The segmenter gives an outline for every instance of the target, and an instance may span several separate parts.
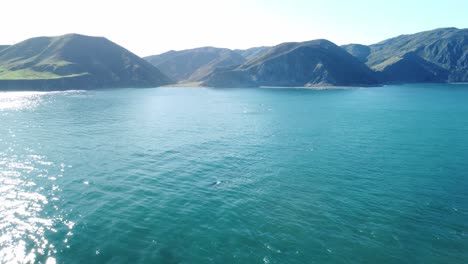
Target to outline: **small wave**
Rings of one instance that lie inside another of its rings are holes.
[[[277,253],[281,253],[281,250],[273,248],[271,245],[267,244],[265,244],[266,248],[271,251]]]

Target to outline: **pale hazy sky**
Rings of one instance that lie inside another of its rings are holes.
[[[442,27],[468,28],[468,0],[390,0],[386,1],[368,0],[341,1],[337,0],[238,0],[234,1],[212,0],[112,0],[82,0],[78,1],[54,0],[3,0],[1,4],[0,21],[0,44],[13,44],[34,36],[51,36],[73,33],[97,36],[104,36],[141,56],[156,54],[173,49],[177,50],[205,46],[211,46],[231,48],[244,48],[266,45],[273,45],[288,41],[302,41],[320,38],[326,38],[338,44],[356,43],[371,44],[393,36]]]

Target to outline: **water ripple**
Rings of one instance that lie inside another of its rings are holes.
[[[29,155],[14,155],[16,146],[12,145],[7,152],[0,153],[0,263],[33,263],[40,262],[55,263],[56,245],[48,240],[47,233],[55,233],[58,225],[68,225],[69,230],[73,228],[73,223],[54,216],[53,212],[58,210],[57,206],[52,204],[58,200],[57,194],[61,189],[53,183],[55,178],[61,176],[60,174],[52,176],[48,171],[55,165],[45,157],[33,154]],[[47,182],[43,183],[44,177]],[[59,166],[63,168],[63,163]]]

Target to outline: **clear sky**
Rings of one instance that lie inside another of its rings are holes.
[[[288,41],[302,41],[320,38],[326,38],[338,44],[356,43],[371,44],[395,36],[443,27],[468,28],[468,0],[349,0],[229,0],[83,0],[77,1],[55,0],[6,0],[1,2],[0,26],[0,44],[14,44],[30,37],[62,35],[68,33],[77,33],[98,36],[104,36],[141,56],[156,54],[173,49],[177,50],[205,46],[211,46],[231,48],[244,48],[266,45],[273,45]]]

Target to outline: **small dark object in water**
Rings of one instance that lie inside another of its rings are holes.
[[[215,187],[221,184],[221,181],[217,181],[213,183],[212,182],[211,186]]]

